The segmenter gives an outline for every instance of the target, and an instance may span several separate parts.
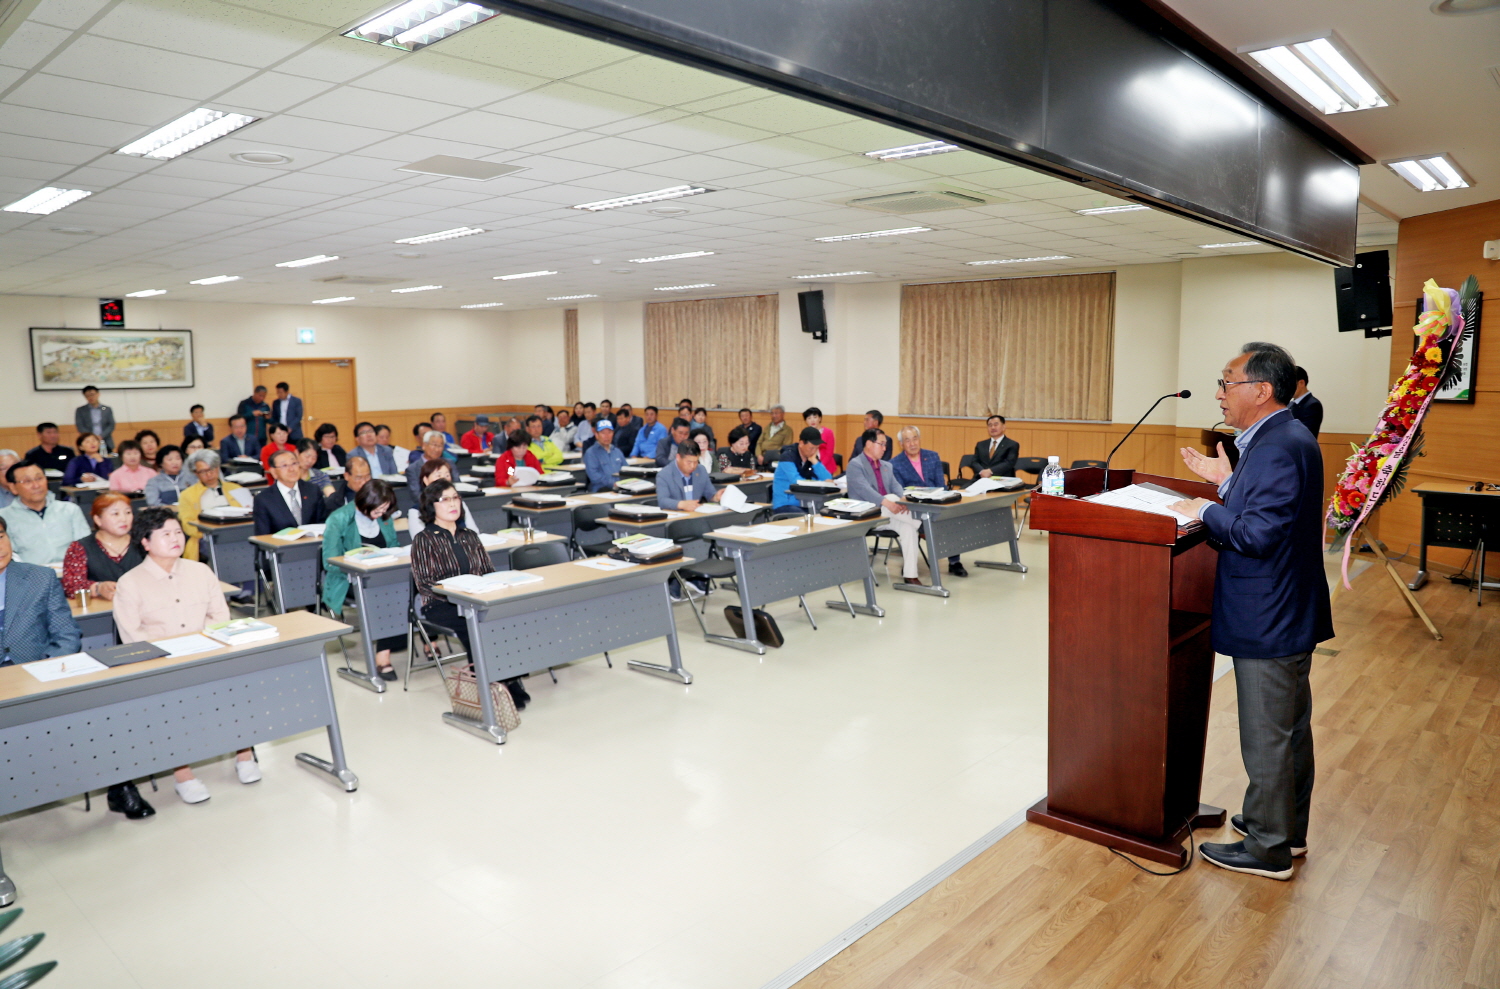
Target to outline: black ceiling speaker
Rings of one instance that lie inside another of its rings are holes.
[[[1381,250],[1356,254],[1353,267],[1335,267],[1335,279],[1338,328],[1340,332],[1364,331],[1367,338],[1390,336],[1393,320],[1388,251]]]
[[[828,331],[824,303],[824,292],[820,290],[802,291],[798,295],[799,310],[802,331],[811,334],[817,342],[828,342]]]

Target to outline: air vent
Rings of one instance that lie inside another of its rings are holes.
[[[478,181],[485,181],[522,170],[524,166],[510,165],[446,155],[437,155],[421,161],[399,167],[395,170],[412,172]]]
[[[960,208],[969,208],[1005,202],[1003,198],[970,191],[947,188],[928,188],[864,197],[846,201],[845,205],[892,214],[912,214]]]
[[[344,275],[337,275],[324,278],[314,279],[314,281],[327,284],[380,286],[399,283],[411,279],[386,278],[370,276]]]

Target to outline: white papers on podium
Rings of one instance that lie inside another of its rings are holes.
[[[1169,506],[1178,500],[1192,500],[1183,495],[1150,485],[1133,484],[1125,487],[1087,497],[1083,499],[1094,503],[1124,508],[1172,517],[1180,527],[1198,520],[1173,510]]]

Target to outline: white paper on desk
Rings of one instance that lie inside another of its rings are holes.
[[[203,635],[197,633],[160,640],[152,640],[152,644],[164,650],[173,658],[224,648],[224,645]]]
[[[254,496],[252,492],[244,488],[239,488],[229,493],[230,499],[240,507],[246,509],[253,509],[253,504]]]
[[[723,505],[710,502],[704,502],[697,507],[694,511],[699,514],[714,514],[727,510]]]
[[[981,495],[992,491],[1012,489],[1023,486],[1024,481],[1014,477],[1000,477],[993,476],[986,478],[980,478],[963,489],[963,495]]]
[[[442,589],[474,594],[484,593],[502,588],[543,581],[541,576],[523,571],[496,571],[486,575],[464,574],[442,580],[439,585]]]
[[[1168,506],[1179,500],[1188,500],[1176,493],[1166,493],[1137,483],[1128,486],[1082,499],[1094,503],[1148,512],[1174,518],[1179,526],[1186,525],[1197,520],[1173,510]]]
[[[798,534],[798,527],[772,524],[762,524],[748,527],[748,535],[767,540],[775,540],[791,538]]]
[[[105,670],[110,668],[84,653],[80,652],[74,654],[31,662],[18,664],[39,681],[48,682]]]
[[[750,502],[747,496],[736,487],[730,486],[724,489],[720,499],[720,504],[729,511],[737,513],[743,513],[749,510]]]
[[[223,479],[238,484],[248,484],[257,483],[264,480],[263,475],[249,471],[242,471],[235,473],[225,475]]]
[[[483,548],[490,549],[498,548],[514,541],[519,537],[509,534],[493,534],[481,533],[480,538]]]
[[[572,561],[577,565],[603,571],[616,571],[641,565],[636,563],[604,557],[596,557],[588,559]]]
[[[846,524],[847,520],[840,519],[822,516],[814,516],[814,524],[823,525],[839,525]]]
[[[109,480],[97,480],[95,481],[80,481],[75,487],[81,490],[103,490],[109,487]]]
[[[304,534],[316,537],[321,539],[324,535],[326,527],[326,523],[304,523],[300,528]]]

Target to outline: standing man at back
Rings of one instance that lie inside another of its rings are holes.
[[[271,409],[266,400],[267,390],[264,385],[256,385],[252,395],[238,403],[237,414],[245,418],[249,435],[255,439],[258,447],[264,447],[267,441],[268,425],[271,415]]]
[[[1295,394],[1289,406],[1293,416],[1302,422],[1315,438],[1319,435],[1324,413],[1322,403],[1308,389],[1308,372],[1299,365],[1296,369],[1297,385]]]
[[[303,403],[301,398],[291,395],[288,382],[278,382],[276,386],[276,398],[272,406],[271,421],[285,424],[289,431],[289,441],[294,444],[302,438]]]
[[[1333,636],[1329,592],[1322,560],[1323,520],[1322,457],[1316,439],[1287,407],[1296,390],[1296,368],[1290,355],[1278,345],[1251,342],[1224,367],[1216,395],[1226,424],[1241,431],[1234,441],[1241,454],[1232,470],[1220,444],[1218,458],[1183,448],[1184,463],[1197,475],[1219,486],[1222,505],[1203,499],[1176,502],[1173,507],[1204,522],[1219,553],[1212,614],[1212,646],[1234,660],[1242,756],[1249,780],[1241,813],[1230,820],[1244,841],[1200,844],[1199,853],[1210,863],[1232,871],[1281,880],[1293,878],[1292,859],[1306,854],[1314,765],[1309,678],[1312,652],[1318,643]]]
[[[86,403],[75,410],[75,426],[78,434],[93,433],[101,439],[101,453],[109,454],[114,452],[113,430],[115,426],[115,418],[111,408],[100,403],[99,389],[91,384],[81,390]]]

